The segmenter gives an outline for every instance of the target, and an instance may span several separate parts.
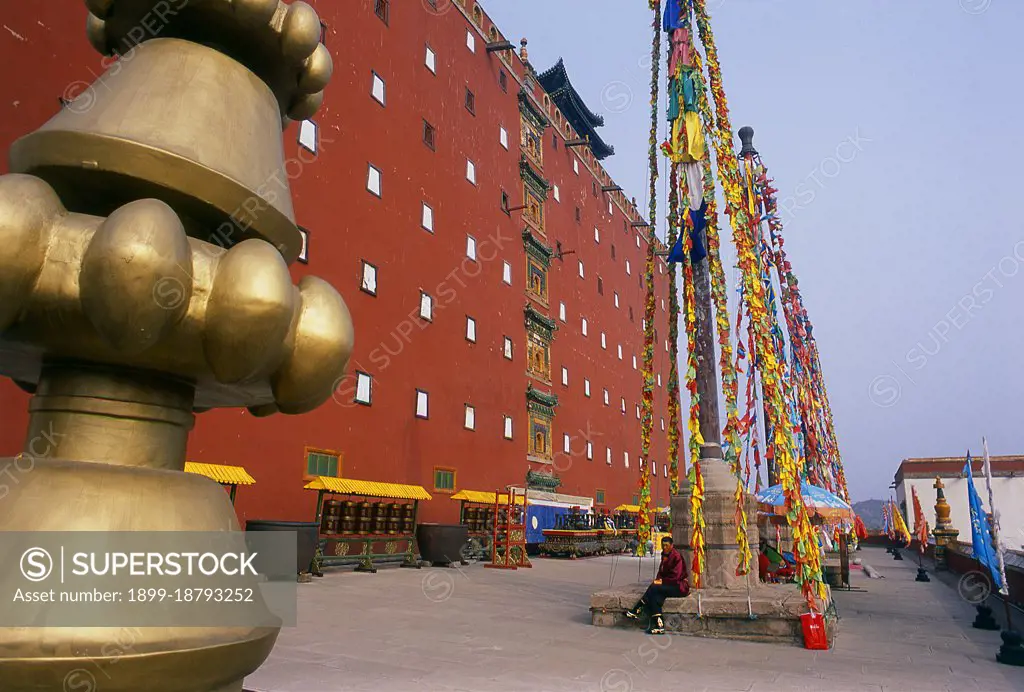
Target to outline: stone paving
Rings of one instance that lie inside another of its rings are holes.
[[[854,588],[866,591],[834,592],[841,621],[835,648],[817,652],[795,647],[675,636],[649,637],[640,631],[592,627],[588,609],[591,592],[634,582],[653,578],[657,562],[629,557],[608,557],[571,561],[535,558],[534,568],[511,571],[484,569],[481,563],[459,568],[381,569],[376,575],[336,571],[299,588],[299,627],[284,629],[268,662],[246,680],[246,688],[257,692],[328,692],[343,690],[517,691],[639,692],[668,690],[749,691],[812,690],[847,691],[1024,690],[1024,670],[995,663],[999,634],[972,629],[973,609],[949,583],[915,583],[916,561],[895,562],[882,548],[866,548],[856,554],[887,577],[875,581],[854,570]]]

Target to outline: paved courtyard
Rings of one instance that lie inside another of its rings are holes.
[[[588,602],[591,591],[630,583],[653,578],[657,562],[626,557],[563,561],[535,558],[534,568],[511,571],[485,569],[480,563],[458,568],[381,569],[376,575],[336,571],[299,588],[299,627],[284,629],[268,662],[246,681],[246,688],[258,692],[330,692],[336,690],[412,690],[630,692],[673,690],[755,691],[804,690],[983,690],[1024,690],[1024,671],[995,663],[999,634],[971,628],[974,610],[949,583],[915,583],[916,560],[895,561],[880,548],[866,548],[856,554],[887,577],[874,580],[854,571],[854,587],[866,591],[834,592],[841,621],[835,648],[817,653],[796,647],[672,636],[652,637],[636,631],[591,627]]]

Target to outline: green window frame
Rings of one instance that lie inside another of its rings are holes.
[[[339,465],[340,455],[338,454],[323,450],[307,449],[306,454],[306,475],[310,477],[322,476],[329,477],[339,477]]]
[[[440,492],[454,492],[455,488],[455,482],[456,472],[454,469],[434,467],[434,490]]]

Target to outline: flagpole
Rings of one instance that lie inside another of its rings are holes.
[[[990,509],[993,517],[992,526],[993,541],[996,551],[999,567],[1001,582],[999,592],[1002,596],[1007,623],[1007,630],[1013,630],[1009,600],[1009,593],[1006,575],[1003,548],[1000,538],[998,517],[995,508],[991,481],[992,475],[990,458],[987,443],[987,439],[982,436],[984,464],[983,468],[985,476]]]

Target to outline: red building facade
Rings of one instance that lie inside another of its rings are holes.
[[[528,471],[556,474],[561,492],[595,498],[598,509],[635,501],[639,476],[642,333],[646,232],[641,215],[600,166],[609,149],[592,135],[595,118],[572,90],[571,98],[554,98],[543,89],[524,51],[486,49],[505,38],[473,0],[361,1],[312,3],[324,23],[323,40],[334,59],[334,75],[316,120],[290,124],[283,135],[298,224],[308,233],[303,262],[291,267],[295,281],[308,272],[330,281],[345,297],[357,330],[354,355],[333,399],[309,415],[256,419],[244,410],[217,410],[198,415],[187,453],[192,461],[244,466],[258,482],[238,492],[239,519],[310,520],[315,512],[315,494],[302,488],[312,474],[423,485],[435,498],[421,507],[421,520],[452,521],[459,506],[447,497],[458,489],[491,490],[524,483]],[[0,111],[0,149],[42,124],[89,85],[111,62],[91,49],[84,34],[86,10],[79,0],[15,4],[6,12],[0,52],[9,66]],[[652,498],[661,506],[669,501],[666,453],[668,351],[667,268],[661,258],[655,274],[657,299]],[[29,397],[7,380],[0,382],[0,456],[21,451]],[[582,117],[592,146],[576,144]]]

